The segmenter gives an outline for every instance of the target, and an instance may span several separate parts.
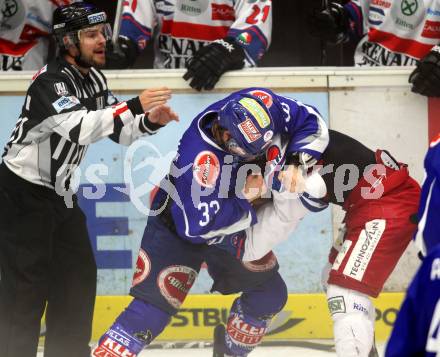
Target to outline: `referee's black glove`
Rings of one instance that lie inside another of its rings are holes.
[[[431,97],[440,97],[440,45],[438,45],[433,47],[429,53],[424,57],[421,60],[417,65],[417,67],[411,74],[408,81],[412,84],[411,88],[412,92]]]
[[[222,75],[229,70],[240,69],[244,67],[245,52],[232,38],[226,38],[217,40],[199,49],[189,61],[187,65],[187,71],[183,77],[186,81],[190,80],[190,86],[199,91],[203,89],[208,90],[212,90]]]

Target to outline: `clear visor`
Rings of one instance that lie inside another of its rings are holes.
[[[254,155],[246,152],[246,150],[240,147],[237,143],[235,139],[231,138],[229,140],[225,142],[225,146],[228,152],[232,154],[233,155],[238,156],[246,161],[251,161],[255,159],[261,155]]]
[[[100,36],[104,36],[105,41],[107,41],[111,40],[112,36],[112,30],[110,24],[106,23],[103,23],[82,29],[78,31],[78,40],[85,39],[91,40],[98,41],[103,37]]]

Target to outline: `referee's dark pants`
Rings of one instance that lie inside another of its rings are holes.
[[[45,357],[88,357],[90,353],[89,345],[96,289],[96,265],[88,236],[85,217],[75,200],[73,208],[66,208],[63,198],[50,189],[30,183],[20,178],[7,169],[4,164],[0,166],[0,357],[36,357],[39,338],[41,319],[46,308]]]

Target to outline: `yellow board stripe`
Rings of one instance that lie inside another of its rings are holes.
[[[289,294],[288,302],[284,308],[274,319],[271,325],[270,331],[264,340],[315,339],[325,339],[332,338],[332,328],[331,319],[327,309],[327,302],[324,294]],[[228,316],[230,307],[236,296],[210,295],[189,295],[178,314],[172,318],[171,323],[156,340],[166,340],[185,341],[192,340],[211,340],[213,328],[220,322],[225,322]],[[119,314],[128,305],[132,298],[124,296],[98,296],[96,302],[93,329],[93,339],[97,340],[108,328]],[[389,335],[400,305],[404,297],[404,293],[382,293],[374,302],[376,309],[376,340],[385,341]]]

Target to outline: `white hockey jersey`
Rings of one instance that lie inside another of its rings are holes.
[[[2,0],[0,3],[0,71],[28,70],[37,70],[43,67],[46,63],[49,44],[49,38],[52,27],[52,18],[53,12],[58,6],[70,4],[75,1],[69,0]]]
[[[436,0],[353,0],[345,5],[345,9],[349,12],[351,20],[351,34],[360,39],[355,52],[355,66],[399,66],[414,65],[429,52],[432,47],[440,43],[440,1]]]
[[[140,52],[144,49],[148,41],[153,38],[155,50],[154,68],[185,68],[186,62],[199,49],[206,44],[218,39],[229,37],[235,38],[238,44],[242,46],[245,51],[248,65],[254,66],[267,50],[271,40],[272,18],[272,0],[128,0],[124,3],[120,35],[126,36],[136,43]]]

